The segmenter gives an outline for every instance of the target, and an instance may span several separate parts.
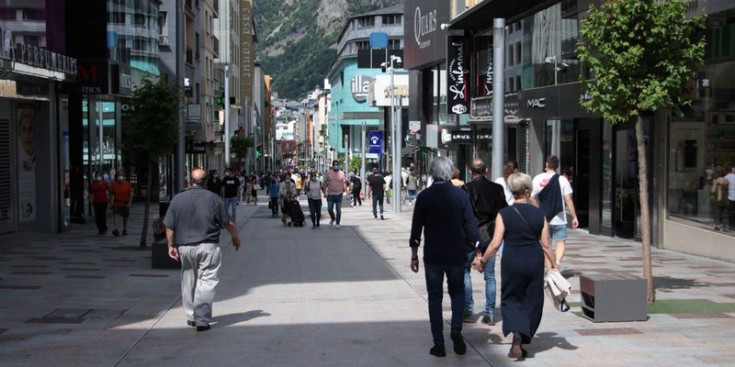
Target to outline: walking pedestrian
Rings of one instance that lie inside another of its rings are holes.
[[[460,170],[456,167],[453,173],[451,183],[456,187],[460,188],[464,188],[465,184],[466,183],[459,178],[461,174]]]
[[[118,228],[122,226],[122,235],[127,236],[127,224],[129,216],[129,210],[131,206],[133,197],[132,189],[132,185],[126,180],[122,174],[119,174],[111,189],[113,210],[113,229],[112,234],[116,237],[120,235]]]
[[[280,184],[275,176],[269,179],[269,186],[268,188],[270,200],[269,206],[272,211],[272,217],[278,217],[279,198]]]
[[[291,178],[291,172],[287,172],[283,174],[282,179],[279,190],[279,203],[281,208],[282,216],[282,222],[285,227],[289,224],[287,220],[288,216],[284,208],[286,202],[295,200],[297,192],[296,190],[294,181]]]
[[[351,202],[352,206],[362,206],[362,200],[360,196],[362,187],[362,179],[358,175],[356,171],[350,178],[351,194],[350,193],[351,198]]]
[[[220,195],[221,189],[221,181],[218,174],[217,170],[211,170],[209,175],[208,176],[208,180],[206,184],[206,188],[217,195]]]
[[[415,202],[416,198],[417,192],[420,186],[419,179],[417,173],[415,169],[410,171],[410,172],[406,180],[407,195],[408,199],[408,204],[411,205]]]
[[[728,212],[729,230],[735,230],[735,164],[731,164],[730,172],[725,177],[728,181]]]
[[[550,264],[550,271],[558,271],[558,267],[550,248],[548,235],[549,227],[543,212],[528,203],[533,186],[531,177],[523,173],[514,173],[508,177],[508,185],[514,195],[515,205],[501,209],[496,217],[494,233],[490,244],[482,256],[476,260],[475,267],[483,272],[499,249],[501,242],[505,242],[503,255],[501,259],[501,283],[502,326],[504,336],[513,333],[512,344],[508,356],[516,359],[526,357],[526,352],[522,346],[530,343],[541,321],[543,305],[544,265],[544,257]]]
[[[488,244],[492,237],[495,224],[495,219],[500,209],[508,207],[502,186],[487,179],[487,167],[481,158],[475,158],[472,162],[470,169],[473,180],[464,186],[472,203],[481,243]],[[491,325],[495,323],[496,287],[495,270],[495,257],[491,257],[488,261],[483,272],[485,283],[485,307],[482,322]],[[474,304],[471,279],[471,270],[475,255],[470,253],[465,268],[465,318],[472,317]],[[485,251],[484,246],[480,250]]]
[[[257,185],[256,180],[257,182],[257,177],[255,176],[253,177],[252,186],[249,193],[251,197],[251,201],[253,205],[257,205]]]
[[[434,185],[418,194],[413,214],[410,242],[412,256],[411,261],[411,271],[418,272],[419,268],[418,249],[423,231],[425,237],[424,250],[425,277],[428,296],[429,316],[434,345],[430,350],[430,354],[439,357],[445,357],[442,310],[443,282],[446,275],[452,311],[450,336],[452,340],[455,353],[461,355],[466,353],[466,345],[461,334],[464,304],[464,268],[469,254],[475,253],[480,241],[472,206],[466,193],[450,184],[453,168],[452,162],[446,157],[437,157],[431,162],[430,173],[434,179]]]
[[[307,181],[306,180],[305,188],[308,201],[313,230],[320,227],[320,223],[322,206],[322,195],[326,194],[323,186],[317,177],[316,170],[312,170]]]
[[[325,190],[327,194],[328,211],[331,219],[330,224],[335,226],[335,228],[340,228],[341,216],[341,209],[343,196],[348,190],[345,173],[340,168],[339,160],[334,160],[332,163],[332,167],[327,173],[327,181],[325,185]]]
[[[507,178],[513,173],[518,172],[518,163],[514,160],[508,160],[505,164],[502,170],[502,177],[496,178],[494,182],[502,186],[504,191],[505,198],[508,205],[513,205],[514,201],[513,195],[508,187],[507,182]]]
[[[103,179],[103,175],[100,173],[96,173],[94,181],[90,185],[90,190],[91,195],[89,197],[94,209],[95,220],[99,235],[105,235],[107,232],[107,222],[106,218],[108,205],[110,201],[109,193],[110,189],[108,184]]]
[[[238,179],[234,177],[231,170],[227,169],[225,172],[225,177],[222,181],[220,194],[224,199],[225,209],[233,223],[237,223],[236,218],[238,202],[237,196],[239,187],[241,185]]]
[[[384,198],[386,187],[386,181],[382,175],[379,172],[377,167],[372,168],[372,175],[368,179],[368,198],[372,198],[372,207],[374,218],[377,219],[378,217],[378,206],[379,208],[380,219],[384,220]]]
[[[222,200],[219,196],[203,188],[206,181],[206,172],[200,169],[191,172],[192,186],[173,197],[164,219],[169,256],[173,259],[181,262],[182,274],[181,281],[182,303],[188,326],[195,326],[197,331],[209,330],[212,316],[212,307],[216,287],[219,281],[218,274],[221,264],[221,250],[219,244],[220,229],[225,227],[231,235],[233,247],[238,250],[241,244],[235,223],[229,219]]]
[[[543,212],[548,222],[552,246],[556,244],[555,253],[555,259],[557,264],[561,265],[565,251],[565,247],[567,238],[567,211],[572,217],[572,227],[576,229],[579,225],[572,197],[573,190],[567,178],[556,173],[559,163],[558,157],[552,155],[547,158],[546,165],[546,171],[534,177],[533,182],[533,190],[531,194],[531,202],[538,206]]]
[[[724,221],[725,215],[728,205],[727,195],[729,183],[726,177],[724,169],[720,169],[717,175],[717,178],[713,180],[711,189],[712,197],[712,203],[714,218],[714,231],[724,231],[725,229]]]

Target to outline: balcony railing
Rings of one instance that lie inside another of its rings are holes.
[[[192,48],[188,47],[187,46],[186,53],[186,60],[185,60],[187,64],[193,65],[193,52]]]

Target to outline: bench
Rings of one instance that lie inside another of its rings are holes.
[[[584,317],[594,322],[609,322],[642,321],[647,320],[647,303],[646,280],[637,276],[620,273],[594,273],[580,275],[581,308]]]

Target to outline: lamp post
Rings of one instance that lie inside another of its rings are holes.
[[[224,136],[225,150],[225,167],[230,169],[230,132],[229,119],[230,107],[229,88],[229,84],[230,70],[229,65],[225,65],[225,99],[224,103],[225,111],[224,116],[225,120],[224,127],[225,131],[223,135]]]
[[[401,160],[400,143],[401,139],[400,122],[397,117],[398,113],[396,110],[394,74],[395,67],[395,63],[402,63],[402,58],[391,54],[389,68],[391,77],[390,82],[391,112],[392,145],[393,167],[393,177],[392,181],[393,197],[393,207],[394,213],[400,213],[401,209],[400,191],[401,177],[400,166]],[[385,63],[380,65],[384,68],[389,66]]]

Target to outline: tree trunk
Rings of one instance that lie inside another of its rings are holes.
[[[149,225],[149,212],[151,201],[152,179],[152,171],[153,163],[149,161],[147,169],[146,188],[146,193],[144,214],[143,219],[143,227],[139,245],[141,249],[145,248],[147,244],[147,236]]]
[[[639,201],[641,212],[642,250],[643,270],[643,276],[647,282],[647,303],[650,307],[655,301],[655,296],[653,284],[651,248],[651,229],[647,172],[647,168],[646,145],[643,128],[643,117],[638,113],[635,127],[638,157],[638,167]]]

